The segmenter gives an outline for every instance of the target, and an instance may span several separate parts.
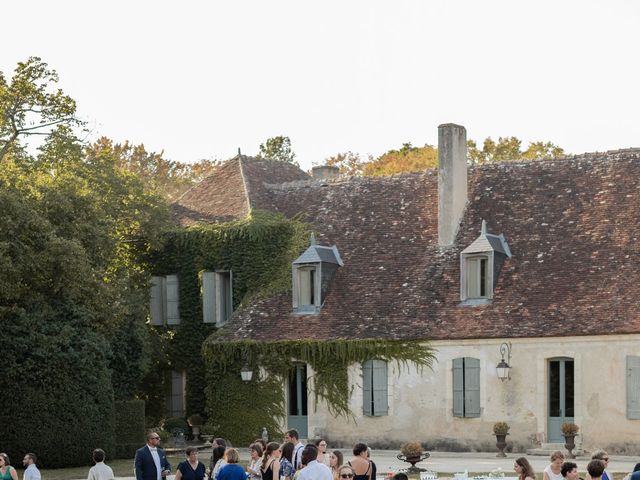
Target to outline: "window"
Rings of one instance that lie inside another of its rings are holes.
[[[298,269],[299,289],[299,307],[309,307],[315,305],[315,283],[316,269],[313,267],[302,267]]]
[[[465,259],[466,279],[466,299],[483,298],[489,298],[489,293],[488,278],[489,278],[487,266],[488,266],[488,257],[468,257]]]
[[[213,323],[219,326],[224,325],[229,319],[233,312],[232,271],[203,271],[201,274],[201,288],[203,315],[203,319],[204,323]]]
[[[640,356],[627,356],[627,383],[626,387],[627,391],[627,419],[640,419]]]
[[[384,416],[388,414],[388,394],[387,390],[388,376],[387,362],[383,360],[369,360],[362,364],[363,378],[363,413],[367,416]]]
[[[180,324],[179,307],[179,284],[177,275],[167,275],[166,277],[154,276],[151,280],[151,324],[160,326],[163,325],[176,325]]]
[[[458,417],[480,417],[480,365],[478,359],[468,357],[453,359],[453,416]]]
[[[186,393],[186,372],[182,371],[181,372],[171,371],[171,389],[168,397],[167,398],[167,414],[171,417],[185,417]]]

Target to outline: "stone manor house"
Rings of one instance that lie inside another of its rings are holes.
[[[637,443],[640,418],[640,149],[585,154],[548,161],[521,161],[468,166],[465,127],[447,124],[439,126],[439,169],[382,177],[341,177],[333,167],[315,167],[311,177],[293,165],[238,155],[178,200],[173,207],[180,225],[222,222],[245,217],[252,209],[270,210],[291,217],[301,214],[313,227],[316,241],[293,262],[290,292],[258,299],[232,313],[233,272],[208,272],[203,278],[204,322],[214,317],[230,339],[278,340],[312,338],[319,340],[336,338],[427,339],[438,355],[432,369],[399,368],[377,359],[349,367],[352,419],[335,418],[321,405],[316,411],[306,393],[311,370],[301,363],[284,386],[288,404],[287,424],[310,438],[321,434],[347,444],[360,440],[375,442],[382,436],[395,444],[416,438],[466,448],[480,448],[493,444],[492,424],[506,420],[511,426],[509,439],[520,451],[540,443],[562,443],[560,427],[564,421],[579,424],[582,448],[630,452]],[[178,278],[166,277],[155,281],[155,316],[165,307],[165,321],[179,320]],[[175,371],[172,397],[179,407],[183,377]],[[174,299],[163,305],[157,303],[159,287]]]

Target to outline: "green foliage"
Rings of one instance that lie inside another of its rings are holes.
[[[163,422],[162,429],[167,432],[172,432],[176,429],[180,429],[185,433],[189,431],[189,428],[187,422],[184,418],[172,417],[173,418],[168,418]]]
[[[393,341],[369,339],[359,340],[341,339],[321,342],[312,340],[265,342],[246,341],[234,342],[217,342],[214,335],[207,343],[204,348],[208,371],[208,407],[209,423],[218,426],[217,434],[230,436],[240,442],[249,442],[265,425],[269,431],[278,431],[278,420],[285,417],[285,400],[282,386],[290,370],[298,362],[306,363],[313,369],[314,375],[311,385],[316,409],[320,400],[324,401],[330,413],[336,416],[349,416],[349,389],[347,369],[350,365],[374,358],[397,362],[399,366],[406,366],[410,363],[423,367],[431,367],[434,356],[433,350],[417,341]],[[239,372],[245,358],[254,370],[259,366],[268,374],[262,378],[255,374],[251,382],[241,382]]]
[[[0,71],[0,164],[10,153],[21,154],[20,138],[36,135],[48,135],[53,127],[63,125],[68,127],[77,126],[82,124],[76,116],[76,102],[56,86],[59,80],[57,73],[50,69],[39,57],[29,57],[27,61],[18,63],[10,82],[5,79],[4,74]]]
[[[510,161],[526,159],[529,160],[545,160],[559,157],[565,154],[563,149],[550,142],[531,142],[525,151],[521,150],[522,141],[515,137],[499,137],[498,142],[496,142],[489,137],[484,140],[482,150],[478,149],[476,142],[472,140],[468,140],[468,155],[471,163],[476,164],[488,163],[502,161]]]
[[[115,416],[115,458],[133,458],[135,452],[145,441],[145,426],[144,422],[145,410],[145,405],[143,400],[126,400],[124,401],[116,401],[114,410]]]
[[[409,143],[405,143],[400,150],[390,150],[376,159],[365,164],[363,168],[363,174],[369,176],[375,176],[390,175],[403,172],[420,171],[429,168],[433,168],[437,167],[437,148],[430,145],[426,145],[422,147],[414,147]]]
[[[267,139],[264,144],[260,144],[259,149],[258,158],[269,159],[269,160],[280,161],[296,164],[295,159],[295,154],[292,149],[290,138],[285,136],[278,136]]]

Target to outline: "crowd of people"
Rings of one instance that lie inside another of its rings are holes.
[[[615,480],[614,478],[606,469],[609,463],[609,456],[607,452],[603,450],[596,450],[592,455],[591,460],[587,466],[587,474],[585,479],[579,476],[577,463],[566,461],[564,454],[560,451],[556,451],[551,454],[550,460],[550,464],[545,467],[543,471],[543,480]],[[518,476],[518,480],[536,480],[536,474],[533,468],[529,462],[525,457],[515,459],[514,470]],[[632,473],[624,480],[640,480],[640,463],[636,464]]]

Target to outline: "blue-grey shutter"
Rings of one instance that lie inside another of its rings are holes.
[[[166,302],[167,324],[172,325],[176,325],[180,323],[179,308],[179,290],[178,275],[168,275],[166,278]]]
[[[384,416],[388,414],[388,392],[387,388],[388,382],[388,377],[387,362],[383,360],[372,360],[373,372],[372,378],[373,390],[373,416]]]
[[[164,324],[164,307],[165,303],[164,294],[164,277],[156,276],[151,277],[150,302],[151,324],[160,326]]]
[[[373,415],[372,408],[372,374],[373,368],[372,361],[368,360],[362,364],[363,386],[363,414],[367,416]]]
[[[467,357],[464,360],[464,401],[465,405],[464,409],[465,417],[480,417],[480,363],[478,359]]]
[[[460,417],[464,417],[464,374],[463,367],[464,363],[462,358],[457,358],[453,360],[453,367],[452,371],[453,375],[453,416]]]
[[[627,386],[626,384],[627,392],[627,419],[640,419],[640,356],[627,356]]]
[[[215,290],[216,278],[215,273],[211,271],[203,271],[201,277],[202,306],[203,310],[203,323],[216,323],[216,294]]]

